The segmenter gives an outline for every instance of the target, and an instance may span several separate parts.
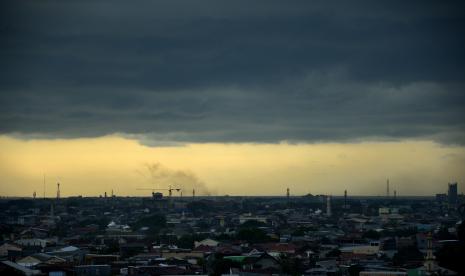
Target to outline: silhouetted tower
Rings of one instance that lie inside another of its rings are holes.
[[[195,189],[193,189],[192,192],[192,197],[194,200],[195,196]]]
[[[326,214],[328,217],[332,215],[331,206],[331,196],[328,195],[326,198],[327,203],[327,207]]]
[[[57,199],[60,199],[60,184],[58,181],[57,186]]]
[[[345,190],[344,193],[344,209],[347,209],[347,190]]]
[[[427,256],[426,254],[424,265],[426,269],[426,271],[431,272],[435,271],[436,267],[436,263],[435,258],[433,254],[433,248],[432,237],[431,233],[429,233],[427,239]]]
[[[105,200],[107,197],[107,192],[105,190],[104,195]]]
[[[287,202],[289,205],[290,199],[290,190],[291,189],[287,188],[286,196],[287,198]]]
[[[114,192],[112,188],[111,192],[111,196],[113,199],[114,195]]]
[[[34,191],[33,194],[33,199],[37,198],[36,197],[36,191]]]
[[[389,179],[387,179],[386,195],[388,198],[390,196],[389,185]]]

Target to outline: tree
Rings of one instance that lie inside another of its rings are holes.
[[[237,239],[241,240],[245,240],[249,242],[250,243],[258,243],[265,242],[269,240],[269,238],[263,230],[256,228],[243,228],[245,229],[240,229],[236,236]]]
[[[262,222],[255,220],[249,220],[240,225],[240,228],[255,228],[262,227],[266,226],[266,224]]]
[[[194,202],[189,202],[186,206],[188,210],[194,214],[196,216],[200,216],[205,213],[211,211],[211,207],[210,205],[202,201],[192,201]]]
[[[465,220],[457,227],[457,234],[459,242],[446,243],[438,250],[436,254],[437,260],[440,266],[450,269],[454,271],[458,272],[459,275],[465,275],[465,269],[463,265],[463,260],[465,260]]]
[[[380,233],[374,230],[370,230],[366,231],[363,235],[363,238],[373,240],[378,240],[380,237],[381,236]]]
[[[330,258],[332,257],[336,257],[336,258],[340,256],[341,255],[341,251],[340,250],[336,248],[337,249],[334,249],[330,251],[326,254],[326,257]]]
[[[142,227],[149,227],[149,235],[154,236],[152,237],[157,236],[161,229],[162,229],[167,226],[166,225],[166,217],[162,214],[155,214],[141,218],[133,224],[133,229],[138,229]]]
[[[424,255],[418,250],[416,246],[409,246],[399,249],[398,251],[393,257],[393,261],[394,265],[400,266],[405,264],[410,261],[423,261],[424,259]]]
[[[192,249],[194,246],[194,239],[193,235],[191,235],[187,234],[189,235],[184,235],[179,238],[177,242],[177,246],[180,248],[188,249]]]
[[[303,271],[303,267],[302,262],[300,259],[296,258],[291,258],[287,255],[281,254],[279,260],[282,272],[285,274],[292,275],[302,275]]]
[[[232,260],[226,259],[223,258],[223,255],[216,253],[215,254],[210,261],[207,266],[210,271],[209,272],[210,275],[216,275],[229,274],[231,268],[235,267],[239,267],[241,266],[237,263],[233,262]]]
[[[449,232],[447,228],[448,227],[441,227],[439,231],[435,234],[435,238],[439,240],[451,240],[456,238],[455,236],[450,233]]]
[[[359,274],[363,269],[364,268],[360,265],[356,264],[355,265],[351,265],[348,269],[348,272],[350,276],[359,276]]]
[[[459,240],[463,243],[465,243],[465,220],[463,220],[461,224],[458,226],[457,231],[457,235]]]

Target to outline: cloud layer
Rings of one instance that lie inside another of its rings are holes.
[[[329,5],[324,1],[298,1],[284,5],[277,1],[254,2],[188,1],[143,2],[136,4],[125,1],[12,1],[1,6],[0,45],[0,133],[25,137],[92,137],[115,133],[135,137],[147,145],[165,142],[216,142],[339,141],[373,139],[425,138],[447,143],[465,143],[465,63],[465,17],[461,2],[412,1],[408,3],[391,1],[380,2],[362,1]]]

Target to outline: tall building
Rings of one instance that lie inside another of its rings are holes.
[[[345,190],[344,193],[344,204],[343,208],[346,209],[347,209],[347,190]]]
[[[456,182],[454,183],[449,183],[448,186],[448,202],[450,206],[454,206],[457,204],[458,194],[457,184]]]
[[[326,214],[329,218],[332,214],[331,205],[331,196],[327,195],[329,196],[326,196],[327,206],[326,210]]]
[[[426,271],[431,272],[435,271],[436,269],[436,263],[435,258],[433,254],[433,246],[431,233],[429,233],[427,239],[427,253],[424,264]]]

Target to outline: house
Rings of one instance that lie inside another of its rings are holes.
[[[277,259],[266,253],[263,254],[257,258],[252,258],[246,259],[246,264],[250,269],[251,272],[258,272],[265,271],[272,272],[270,271],[279,272],[280,268],[280,265]]]
[[[200,245],[196,247],[195,246],[194,251],[199,252],[203,252],[201,253],[207,254],[215,251],[215,247],[204,245]]]
[[[81,265],[75,267],[75,272],[77,276],[107,276],[111,275],[111,266],[109,265]]]
[[[37,270],[35,270],[25,267],[13,262],[9,261],[1,261],[0,264],[0,275],[24,275],[28,276],[33,275],[37,275],[41,274],[41,271]]]
[[[407,276],[408,274],[407,272],[399,271],[361,271],[359,274],[359,276]]]
[[[296,250],[296,246],[294,244],[290,243],[266,243],[268,244],[263,244],[258,247],[260,247],[266,252],[271,255],[274,256],[278,256],[282,254],[295,254]]]
[[[45,248],[47,244],[47,241],[43,239],[40,239],[35,238],[31,239],[19,239],[14,242],[22,246],[32,247],[35,246],[40,246],[41,248]]]
[[[0,257],[4,257],[9,256],[9,252],[13,251],[21,253],[20,252],[22,251],[22,247],[21,247],[18,245],[11,243],[5,243],[0,246]]]
[[[84,252],[77,247],[73,246],[67,246],[63,247],[54,248],[51,250],[47,250],[47,254],[60,257],[70,262],[78,262],[82,261],[84,256]]]
[[[198,247],[202,245],[202,246],[217,247],[219,244],[219,242],[212,239],[204,239],[204,240],[197,242],[199,241],[195,241],[194,243],[194,247]]]
[[[374,241],[369,244],[359,245],[349,246],[345,246],[340,248],[341,254],[341,258],[345,260],[359,259],[363,259],[369,257],[375,256],[380,253],[380,244],[378,241]]]
[[[169,258],[173,258],[192,259],[200,259],[204,257],[204,252],[198,251],[182,251],[184,250],[175,251],[169,250],[171,251],[163,250],[161,253],[162,257]]]
[[[23,258],[17,261],[17,264],[28,268],[38,266],[36,265],[44,263],[47,264],[53,264],[64,263],[65,259],[50,255],[43,253],[38,253]]]
[[[179,275],[186,274],[186,269],[173,265],[164,265],[162,266],[156,265],[152,266],[129,266],[128,269],[128,275]]]
[[[112,262],[119,261],[120,257],[119,255],[113,255],[105,254],[107,255],[101,254],[86,254],[84,259],[84,263],[90,265],[107,264]]]
[[[246,256],[242,255],[232,256],[228,256],[224,257],[225,260],[229,260],[236,263],[239,263],[241,271],[246,272],[271,272],[278,273],[280,269],[280,265],[277,259],[266,253],[259,255],[250,255]]]
[[[20,237],[24,239],[28,238],[31,239],[35,238],[44,239],[49,235],[49,231],[46,229],[39,228],[35,227],[31,227],[31,228],[23,230],[20,234]]]
[[[255,221],[263,223],[267,223],[267,217],[263,216],[253,216],[253,215],[249,213],[249,214],[240,215],[239,218],[239,223],[242,224],[248,221]]]

